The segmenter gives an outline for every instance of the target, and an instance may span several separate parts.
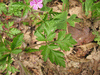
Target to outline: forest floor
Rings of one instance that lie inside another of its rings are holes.
[[[90,41],[88,42],[83,43],[85,44],[80,44],[80,40],[79,43],[79,45],[75,46],[72,48],[70,48],[70,51],[61,51],[65,54],[64,56],[66,64],[66,66],[65,68],[55,64],[52,64],[49,59],[45,62],[44,62],[42,58],[41,51],[30,53],[25,53],[23,52],[20,57],[20,59],[24,66],[25,67],[33,74],[31,75],[100,75],[100,47],[97,43],[90,39],[94,39],[94,36],[88,35],[86,39],[86,41]],[[82,10],[82,4],[77,0],[69,0],[69,12],[67,18],[69,18],[72,14],[76,14],[78,19],[79,17],[82,21],[78,23],[75,23],[75,25],[79,24],[80,26],[78,27],[77,25],[73,30],[73,28],[69,30],[69,33],[72,33],[73,37],[76,36],[80,36],[80,38],[84,37],[87,35],[82,35],[84,32],[83,28],[88,27],[89,29],[90,30],[86,29],[85,28],[86,34],[91,34],[92,30],[95,30],[100,32],[100,22],[99,20],[95,22],[91,22],[90,17],[91,19],[91,12],[88,16],[88,17],[85,16],[83,11]],[[22,24],[20,24],[19,29],[24,33],[24,37],[25,43],[24,41],[23,46],[27,45],[32,48],[34,45],[42,43],[36,40],[36,36],[34,36],[35,29],[33,26],[33,29],[28,26],[26,26]],[[59,0],[53,0],[52,2],[48,3],[48,6],[54,9],[52,10],[56,12],[61,12],[62,10],[62,2]],[[18,69],[20,68],[15,60],[12,65],[16,67]],[[77,34],[77,32],[80,28],[81,30],[81,35]],[[18,75],[21,73],[17,72],[10,75]],[[34,48],[38,48],[41,46],[39,45]],[[31,32],[31,36],[30,34]],[[0,75],[2,75],[1,73]]]

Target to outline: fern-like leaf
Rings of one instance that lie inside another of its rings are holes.
[[[53,44],[49,44],[51,45],[41,46],[40,49],[43,50],[41,54],[43,55],[44,62],[45,61],[47,61],[48,57],[52,63],[56,63],[58,65],[65,67],[65,62],[63,57],[64,55],[62,52],[53,50],[53,49],[58,48],[58,46]]]
[[[71,49],[68,47],[73,47],[73,45],[77,43],[72,37],[71,34],[67,34],[67,36],[65,31],[60,31],[58,35],[58,37],[57,41],[54,42],[57,43],[61,49],[61,50],[65,50],[66,51]]]

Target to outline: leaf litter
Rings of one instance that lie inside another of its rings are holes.
[[[94,30],[100,31],[100,21],[97,21],[92,24],[91,23],[89,20],[91,16],[91,11],[90,14],[87,18],[84,14],[82,10],[82,7],[78,0],[69,0],[70,2],[69,1],[70,6],[68,16],[71,16],[73,14],[77,14],[77,17],[83,19],[83,22],[79,23],[75,23],[76,25],[76,27],[74,28],[69,26],[68,31],[70,33],[72,33],[73,38],[79,43],[74,46],[76,47],[70,48],[70,51],[61,51],[65,54],[64,59],[65,57],[66,66],[65,68],[61,67],[58,65],[52,64],[48,59],[45,63],[42,58],[41,51],[36,52],[32,53],[25,53],[23,52],[20,57],[20,59],[24,66],[25,67],[33,74],[31,75],[100,75],[100,46],[93,42],[95,36],[93,35],[92,34],[90,28]],[[17,28],[23,32],[24,33],[24,37],[25,43],[22,44],[23,49],[24,48],[27,46],[33,48],[34,45],[43,43],[45,42],[39,42],[36,40],[36,36],[34,36],[34,31],[36,31],[32,29],[28,26],[26,26],[22,24],[19,25],[15,24]],[[49,2],[49,7],[53,8],[53,11],[60,12],[61,12],[62,8],[62,2],[59,0],[53,0],[50,4]],[[27,16],[22,19],[21,18],[17,18],[16,22],[18,22],[26,19],[29,16]],[[12,65],[16,67],[18,69],[20,68],[16,62],[12,62],[14,63]],[[17,72],[10,75],[17,75],[21,74]],[[36,46],[37,50],[40,46]],[[86,36],[85,34],[86,32]],[[2,75],[1,73],[0,75]],[[54,4],[51,4],[52,3]]]

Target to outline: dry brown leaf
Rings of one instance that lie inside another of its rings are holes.
[[[91,33],[88,27],[80,28],[78,24],[75,24],[75,27],[69,26],[68,27],[68,32],[72,34],[72,36],[77,42],[76,46],[77,45],[81,45],[84,44],[89,43],[94,40],[95,36]],[[77,26],[78,26],[78,27],[77,28]]]
[[[69,14],[71,15],[76,14],[78,18],[83,18],[82,13],[83,15],[82,11],[83,13],[82,8],[83,7],[75,7],[71,9],[69,9]]]
[[[80,47],[83,51],[89,50],[99,45],[95,43],[89,43],[87,44],[86,44],[78,46],[76,47]]]

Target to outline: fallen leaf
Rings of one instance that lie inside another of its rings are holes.
[[[77,45],[80,45],[89,43],[93,41],[95,37],[95,35],[91,34],[93,33],[89,31],[91,30],[87,27],[80,28],[82,27],[78,24],[75,24],[75,27],[73,27],[69,25],[68,26],[68,32],[72,34],[72,36],[77,42],[76,46]]]

